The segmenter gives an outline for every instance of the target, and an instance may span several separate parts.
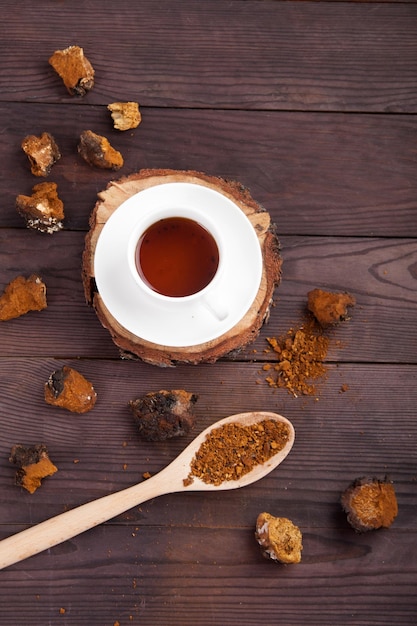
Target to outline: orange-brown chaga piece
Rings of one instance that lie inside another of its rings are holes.
[[[41,311],[47,307],[46,290],[46,286],[38,275],[32,275],[28,278],[19,275],[7,285],[3,293],[0,297],[0,321],[5,321],[19,317],[31,311]]]
[[[141,438],[147,441],[162,441],[170,438],[187,434],[193,428],[195,421],[194,406],[198,399],[198,395],[181,390],[161,390],[157,392],[151,392],[135,400],[129,402],[129,406],[132,412],[139,431]]]
[[[265,512],[259,515],[256,522],[255,537],[261,547],[264,556],[275,561],[286,564],[298,563],[301,561],[302,543],[302,534],[299,528],[290,520],[286,518],[277,517]]]
[[[111,114],[113,121],[114,128],[118,130],[124,131],[135,128],[141,123],[141,116],[138,103],[134,102],[114,102],[107,107]]]
[[[52,167],[61,157],[61,155],[57,144],[53,136],[50,133],[44,132],[39,136],[33,135],[29,135],[24,138],[21,144],[22,149],[28,157],[30,164],[32,174],[39,177],[41,176],[45,177],[49,175]]]
[[[51,461],[49,457],[47,448],[45,444],[37,444],[30,447],[19,445],[13,446],[9,460],[12,463],[19,466],[15,476],[15,481],[16,485],[24,487],[31,494],[35,492],[41,485],[42,479],[46,477],[51,476],[59,470]]]
[[[71,96],[84,96],[94,85],[94,76],[95,72],[93,67],[89,61],[85,56],[82,48],[78,46],[69,46],[68,48],[55,51],[49,59],[49,63],[60,77]]]
[[[92,383],[87,380],[84,376],[72,368],[65,366],[51,374],[44,388],[44,394],[45,400],[48,404],[66,409],[72,412],[81,414],[90,411],[94,406],[97,399],[97,395]]]
[[[314,289],[308,293],[308,302],[307,306],[309,310],[320,324],[324,327],[332,325],[348,319],[348,307],[354,306],[356,302],[355,298],[351,294],[347,293],[328,292],[320,289]]]
[[[64,205],[57,192],[57,184],[52,182],[43,182],[32,187],[32,196],[18,195],[16,199],[16,208],[18,212],[25,220],[28,228],[51,234],[60,230],[63,228],[64,210]]]
[[[100,168],[118,170],[123,166],[124,162],[122,154],[113,148],[106,137],[97,134],[90,130],[82,131],[78,148],[78,152],[89,165],[95,166]]]
[[[347,514],[348,521],[353,528],[359,532],[363,532],[381,528],[388,528],[392,524],[398,513],[398,506],[395,491],[393,485],[387,479],[381,480],[374,478],[363,477],[354,480],[350,486],[342,493],[341,500],[342,507]]]

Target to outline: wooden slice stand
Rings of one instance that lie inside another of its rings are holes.
[[[213,362],[228,353],[241,349],[256,338],[269,313],[274,290],[280,281],[282,260],[280,254],[280,245],[269,215],[263,208],[254,201],[248,191],[241,184],[193,171],[161,170],[143,170],[108,184],[107,188],[98,194],[98,199],[90,219],[90,230],[86,237],[82,266],[83,282],[86,300],[94,309],[101,323],[110,332],[113,342],[120,348],[122,358],[139,358],[148,363],[160,366],[172,366],[179,363],[195,364]],[[97,240],[104,225],[115,210],[127,199],[140,191],[159,184],[172,182],[187,182],[211,188],[231,199],[247,216],[255,230],[261,246],[263,258],[263,270],[261,282],[257,295],[250,309],[238,324],[218,338],[200,345],[175,348],[158,345],[145,340],[131,333],[121,326],[106,308],[97,290],[94,274],[94,255]]]

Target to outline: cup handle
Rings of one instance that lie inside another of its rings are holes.
[[[216,293],[210,293],[210,295],[205,295],[202,299],[202,304],[218,321],[222,321],[228,317],[229,312],[225,304],[221,303],[220,297],[216,297]]]

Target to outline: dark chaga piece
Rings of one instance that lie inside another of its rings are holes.
[[[288,564],[299,563],[301,560],[301,555],[303,547],[302,542],[302,532],[290,519],[276,517],[266,512],[262,512],[258,517],[256,523],[255,537],[261,548],[263,556],[277,562]]]
[[[382,480],[376,478],[362,477],[354,480],[348,488],[341,494],[341,503],[344,510],[347,514],[348,523],[358,532],[364,532],[381,528],[386,528],[390,527],[398,513],[398,506],[395,491],[391,482],[386,478]]]
[[[198,397],[196,394],[192,394],[182,390],[161,390],[158,392],[149,393],[135,400],[129,402],[129,406],[132,412],[139,431],[141,438],[148,441],[162,441],[170,438],[187,434],[194,427],[195,417],[193,410]]]
[[[38,444],[28,447],[19,444],[12,447],[9,461],[19,467],[15,476],[15,481],[16,485],[24,487],[29,493],[34,493],[41,485],[41,480],[46,477],[52,475],[57,471],[57,467],[50,461],[47,448],[45,444]]]
[[[5,321],[19,317],[31,311],[40,311],[47,308],[46,286],[38,275],[35,274],[26,279],[24,276],[19,276],[12,280],[6,287],[2,295],[0,295],[0,322]]]
[[[106,137],[97,134],[90,130],[86,130],[81,133],[78,147],[78,151],[81,157],[90,165],[100,168],[116,170],[120,169],[124,165],[124,160],[122,154],[112,147],[110,143]]]
[[[52,167],[61,157],[60,151],[54,138],[49,132],[44,132],[39,136],[33,135],[29,135],[24,138],[21,144],[22,149],[28,157],[30,164],[32,174],[36,176],[48,176]]]
[[[50,376],[44,387],[44,394],[45,400],[48,404],[66,409],[72,412],[83,414],[91,410],[95,405],[97,398],[96,392],[91,382],[87,380],[84,376],[72,368],[65,366],[62,368],[54,371]]]
[[[128,101],[130,102],[115,102],[107,106],[107,109],[111,112],[114,128],[121,131],[124,131],[135,128],[141,123],[141,115],[138,103]]]
[[[61,50],[56,50],[49,59],[49,63],[60,77],[62,80],[70,95],[82,97],[93,88],[95,71],[89,60],[85,57],[83,48],[73,45],[65,49]]]
[[[52,182],[45,182],[37,184],[33,187],[31,197],[21,194],[16,197],[16,208],[19,214],[25,219],[27,227],[33,229],[52,234],[63,228],[64,211],[64,205],[62,201],[58,196],[57,188],[57,184]]]
[[[308,300],[307,309],[311,312],[322,327],[334,325],[349,319],[348,314],[348,307],[353,307],[356,302],[355,298],[350,294],[345,292],[341,293],[324,291],[320,289],[314,289],[308,293]]]

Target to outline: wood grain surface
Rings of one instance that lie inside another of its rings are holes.
[[[417,150],[417,3],[410,2],[333,2],[262,0],[141,0],[28,1],[0,0],[0,292],[17,275],[41,274],[47,287],[48,309],[0,324],[0,540],[77,505],[135,484],[166,466],[198,432],[221,417],[249,410],[275,411],[291,419],[297,433],[294,448],[281,466],[261,482],[231,493],[167,495],[157,498],[67,542],[0,572],[0,626],[336,626],[414,626],[417,622]],[[192,169],[241,183],[271,215],[281,244],[283,272],[269,317],[255,342],[215,363],[163,368],[123,358],[84,297],[81,268],[85,238],[98,193],[110,181],[145,168]],[[315,395],[297,397],[268,385],[264,366],[275,362],[266,341],[304,323],[307,293],[315,288],[349,292],[357,298],[349,320],[330,331],[325,377],[317,381]],[[47,179],[56,182],[65,207],[64,230],[51,236],[27,229],[15,208],[15,198],[43,180],[33,176],[20,145],[26,134],[53,133],[63,155]],[[150,444],[140,440],[127,402],[149,391],[181,388],[197,394],[195,431],[184,437]],[[399,514],[390,528],[358,535],[349,525],[340,504],[340,493],[357,477],[366,475],[392,479],[398,499]],[[303,532],[302,563],[285,567],[263,558],[254,537],[256,516],[264,511],[291,519]],[[67,364],[91,380],[99,397],[92,412],[79,416],[44,403],[43,388],[51,372]],[[14,466],[8,461],[13,444],[45,443],[59,471],[31,495],[14,484]],[[72,98],[47,62],[54,50],[80,44],[96,70],[95,86],[83,99]],[[106,136],[126,160],[118,173],[91,168],[76,153],[80,133],[87,128]],[[140,102],[142,125],[124,133],[114,130],[106,104],[127,99]]]

